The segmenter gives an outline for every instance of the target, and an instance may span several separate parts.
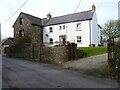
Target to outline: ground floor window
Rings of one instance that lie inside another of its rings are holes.
[[[80,43],[82,42],[82,36],[77,36],[77,42]]]
[[[50,40],[50,44],[53,44],[53,38],[48,39]]]
[[[19,33],[19,37],[25,36],[24,30],[20,30]]]

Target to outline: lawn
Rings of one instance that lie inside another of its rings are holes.
[[[93,56],[107,53],[107,47],[78,47],[78,49],[83,50],[84,53],[83,58]]]

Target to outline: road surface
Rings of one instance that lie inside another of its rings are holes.
[[[0,90],[2,89],[2,55],[0,53]]]
[[[74,71],[68,70],[60,66],[54,65],[46,64],[35,62],[28,61],[24,60],[10,58],[4,57],[2,59],[2,84],[3,88],[116,88],[118,87],[117,82],[109,79],[95,77],[87,75],[82,74]]]

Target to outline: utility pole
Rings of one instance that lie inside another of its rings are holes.
[[[118,56],[117,60],[118,58],[118,84],[119,88],[118,86],[119,90],[120,90],[120,58],[118,57],[120,57],[119,53],[120,53],[119,49],[118,49],[119,48],[120,40],[119,41],[120,37],[119,35],[118,39],[119,38],[117,43],[118,45],[117,44],[118,47],[117,48],[118,52],[117,51]],[[120,0],[118,3],[118,30],[120,27]]]
[[[1,43],[1,22],[0,24],[0,45]]]
[[[0,56],[2,54],[2,50],[1,39],[1,22],[0,24]]]
[[[1,22],[0,24],[0,89],[2,89],[2,53],[1,40]]]

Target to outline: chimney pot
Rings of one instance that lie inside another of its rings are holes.
[[[95,5],[93,4],[92,6],[92,10],[95,11],[96,9]]]
[[[51,19],[52,16],[49,12],[47,15],[47,19]]]

